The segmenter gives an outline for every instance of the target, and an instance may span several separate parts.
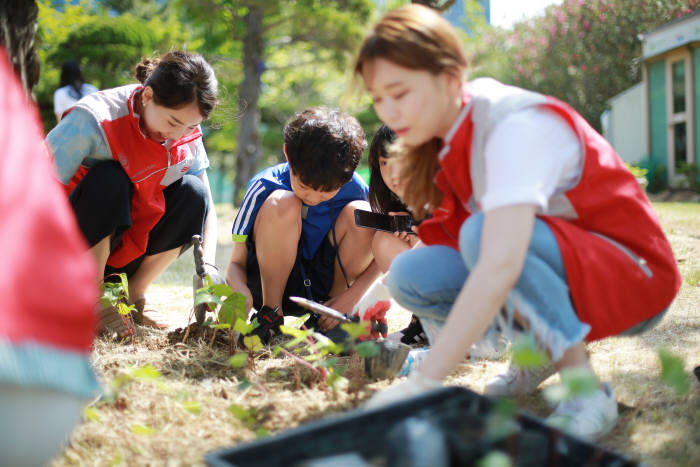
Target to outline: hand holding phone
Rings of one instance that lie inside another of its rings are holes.
[[[394,233],[395,232],[405,232],[409,234],[415,234],[411,228],[414,224],[412,217],[407,215],[391,215],[376,213],[358,209],[354,210],[356,226]]]

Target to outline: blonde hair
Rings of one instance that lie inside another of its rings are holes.
[[[354,70],[355,75],[362,75],[365,64],[375,59],[382,58],[402,67],[414,70],[424,70],[436,75],[443,73],[453,74],[461,78],[467,64],[458,35],[451,25],[434,10],[418,4],[410,4],[389,12],[378,22],[364,40],[355,63]],[[440,166],[437,157],[441,142],[440,138],[435,138],[416,147],[409,147],[399,141],[391,147],[391,153],[398,153],[402,158],[402,176],[406,178],[406,184],[411,187],[404,196],[404,200],[417,218],[422,218],[440,204],[442,194],[434,184],[433,179]]]

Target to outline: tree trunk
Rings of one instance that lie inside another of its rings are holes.
[[[28,96],[39,78],[39,62],[35,44],[35,35],[37,27],[38,7],[35,0],[7,1],[0,2],[0,45],[4,47],[23,86]]]
[[[250,6],[245,18],[246,32],[243,42],[243,60],[244,78],[239,89],[239,111],[241,115],[240,130],[238,137],[235,165],[234,196],[234,205],[239,205],[243,194],[244,189],[257,168],[262,151],[259,132],[260,114],[258,103],[260,92],[260,75],[262,71],[263,39],[263,13],[261,8],[257,6]]]

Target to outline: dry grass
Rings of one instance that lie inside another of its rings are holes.
[[[367,385],[359,392],[357,400],[346,392],[305,386],[295,389],[293,364],[289,358],[274,357],[268,352],[259,353],[244,369],[233,369],[228,363],[228,353],[226,347],[198,340],[189,340],[185,343],[170,343],[166,332],[140,329],[136,345],[118,345],[102,340],[96,342],[93,362],[105,386],[134,368],[149,364],[163,374],[156,382],[140,379],[128,381],[119,391],[114,401],[100,400],[91,403],[91,413],[73,432],[68,446],[53,465],[202,465],[204,452],[252,440],[263,431],[275,433],[321,417],[349,410],[376,390],[392,383],[385,381]],[[700,360],[700,204],[656,203],[655,207],[670,238],[684,277],[684,283],[666,318],[653,330],[641,336],[630,338],[612,338],[590,345],[593,364],[603,379],[613,383],[621,409],[620,421],[614,432],[602,441],[605,446],[650,465],[687,466],[700,464],[700,385],[691,377],[689,395],[680,397],[660,382],[656,348],[662,344],[684,359],[689,375]],[[149,292],[149,304],[167,314],[174,328],[185,326],[191,305],[191,254],[185,254],[159,279]],[[448,382],[480,391],[487,379],[505,369],[507,361],[464,362]],[[220,266],[226,265],[230,252],[230,227],[233,214],[231,208],[219,207],[221,241],[217,261]],[[542,415],[548,411],[539,391],[525,401],[524,408]],[[410,316],[399,310],[390,317],[390,330],[399,330]],[[242,421],[228,409],[233,404],[250,411],[251,417]],[[312,382],[309,372],[301,371],[302,384]],[[556,376],[544,384],[555,384]]]

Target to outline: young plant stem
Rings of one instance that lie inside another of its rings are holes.
[[[298,389],[298,377],[296,365],[298,364],[310,369],[320,383],[322,374],[320,370],[308,362],[286,350],[287,349],[281,348],[282,353],[290,357],[294,361],[295,365],[295,384]]]

